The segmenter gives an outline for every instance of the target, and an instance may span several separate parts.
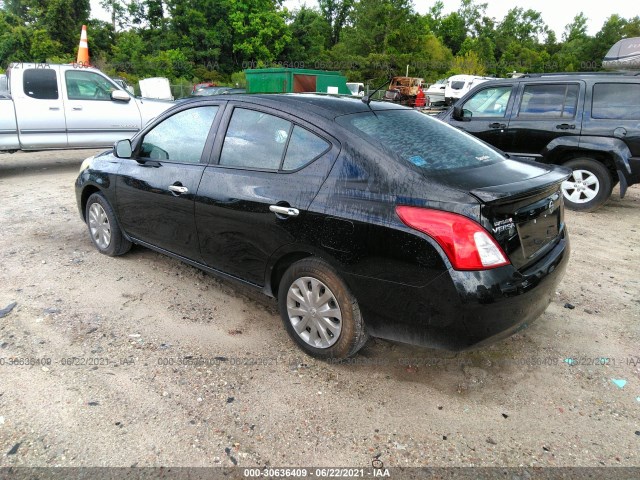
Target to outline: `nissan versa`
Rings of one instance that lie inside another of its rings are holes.
[[[77,204],[97,250],[111,256],[125,254],[136,243],[180,259],[206,271],[244,282],[277,299],[284,326],[293,340],[311,356],[342,358],[356,353],[371,336],[457,351],[507,336],[542,315],[565,271],[570,252],[560,185],[571,172],[562,167],[508,159],[479,140],[414,110],[388,103],[334,96],[296,94],[236,96],[188,100],[164,112],[131,140],[118,141],[113,150],[84,160],[76,184]]]

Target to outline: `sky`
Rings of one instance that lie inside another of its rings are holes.
[[[545,23],[556,32],[559,41],[566,25],[571,23],[576,14],[582,11],[588,19],[588,35],[595,35],[601,28],[607,18],[614,13],[626,18],[630,18],[640,15],[640,9],[634,0],[530,0],[526,1],[520,0],[476,0],[475,4],[482,3],[488,3],[486,14],[500,22],[511,8],[518,7],[525,9],[533,9],[540,12]],[[284,4],[290,9],[294,9],[304,4],[311,7],[317,5],[316,0],[285,0]],[[426,13],[436,0],[414,0],[415,10],[422,14]],[[445,14],[458,10],[460,4],[460,0],[442,0],[445,6],[444,11]]]
[[[564,29],[567,24],[571,23],[576,14],[582,11],[588,19],[588,35],[595,35],[601,28],[607,18],[613,14],[618,14],[624,18],[630,18],[640,15],[640,9],[634,0],[524,0],[476,0],[476,3],[489,3],[485,14],[499,21],[503,19],[508,10],[515,7],[521,7],[525,10],[531,8],[540,12],[545,23],[556,32],[558,40],[561,40]],[[108,21],[111,17],[99,6],[99,0],[91,0],[92,17]],[[284,5],[292,10],[304,5],[311,7],[317,6],[316,0],[284,0]],[[436,0],[413,0],[417,12],[423,14],[434,4]],[[460,4],[460,0],[442,0],[445,6],[444,13],[446,14],[457,10]]]

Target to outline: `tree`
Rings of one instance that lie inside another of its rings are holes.
[[[351,13],[354,4],[354,0],[318,0],[318,4],[322,15],[329,26],[331,31],[330,38],[330,48],[339,42],[342,31]]]
[[[481,21],[486,11],[488,4],[486,3],[476,4],[474,0],[461,0],[461,4],[458,10],[458,12],[466,27],[466,32],[470,34],[474,37],[478,36],[481,30]]]
[[[571,23],[565,26],[565,30],[563,34],[563,42],[570,42],[574,40],[582,39],[586,39],[587,35],[587,24],[588,18],[581,12],[576,15]]]
[[[441,38],[443,42],[454,54],[458,53],[467,35],[465,20],[456,11],[442,18],[437,34]]]
[[[356,53],[365,56],[371,53],[389,54],[408,53],[420,51],[422,39],[426,33],[419,17],[413,10],[413,4],[411,0],[361,0],[354,5],[353,17],[353,27],[350,31],[349,41]]]
[[[331,28],[323,16],[319,11],[303,6],[293,14],[293,20],[289,25],[291,33],[291,41],[283,53],[283,60],[297,64],[312,65],[322,59],[327,49],[331,44]]]
[[[275,60],[291,40],[291,34],[285,23],[285,15],[283,11],[277,9],[277,4],[272,0],[229,0],[229,9],[228,20],[232,29],[233,40],[232,45],[233,52],[240,55],[242,59],[247,59],[251,61],[269,63]]]

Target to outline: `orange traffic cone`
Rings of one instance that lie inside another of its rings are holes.
[[[86,25],[83,25],[82,28],[76,63],[82,66],[86,67],[90,66],[88,44],[87,33],[86,29]]]

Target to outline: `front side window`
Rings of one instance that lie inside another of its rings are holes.
[[[115,85],[97,73],[79,70],[70,70],[65,73],[65,79],[68,99],[73,100],[111,100],[111,92],[118,89]]]
[[[336,119],[338,123],[371,143],[379,144],[398,157],[424,170],[433,171],[443,171],[461,168],[479,167],[503,161],[505,160],[500,154],[472,136],[463,133],[455,128],[421,113],[411,110],[391,110],[344,115]]]
[[[518,116],[529,117],[536,117],[571,118],[575,116],[579,91],[579,85],[575,84],[552,84],[546,85],[525,85],[519,111]]]
[[[181,111],[164,120],[145,135],[138,155],[140,159],[162,160],[185,163],[196,163],[200,162],[208,135],[219,107],[215,106],[203,106]]]
[[[55,100],[59,98],[56,72],[52,69],[41,69],[28,69],[23,72],[23,91],[28,96],[36,99]]]
[[[592,117],[600,119],[612,119],[635,120],[640,119],[640,83],[600,83],[593,86],[593,94]]]
[[[511,96],[512,88],[511,84],[506,86],[502,86],[484,89],[477,93],[463,105],[463,109],[468,111],[472,114],[471,118],[484,117],[505,117],[507,105]]]

